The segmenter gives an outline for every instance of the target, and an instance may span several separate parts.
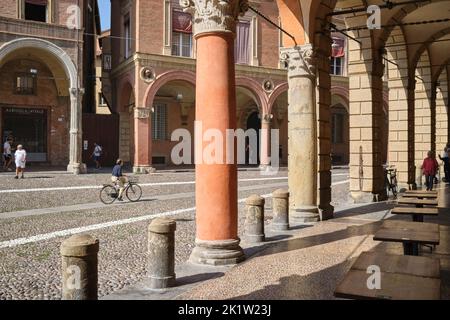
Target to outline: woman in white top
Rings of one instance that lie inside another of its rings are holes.
[[[24,150],[22,145],[18,145],[15,154],[16,174],[15,179],[18,179],[19,175],[19,173],[21,173],[21,177],[23,180],[24,176],[24,172],[26,161],[26,151]]]

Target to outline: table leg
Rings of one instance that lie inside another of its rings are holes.
[[[413,255],[412,252],[412,243],[410,243],[404,242],[403,245],[404,251],[404,255]]]
[[[416,222],[424,222],[424,218],[422,214],[414,214],[413,217],[413,221]]]
[[[414,242],[410,245],[412,245],[412,255],[415,256],[419,256],[419,246],[417,242]]]

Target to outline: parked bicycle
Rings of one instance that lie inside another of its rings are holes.
[[[398,191],[397,182],[397,169],[393,168],[386,168],[385,170],[386,172],[385,177],[387,193],[389,196],[389,191],[391,191],[395,199],[397,196]]]
[[[128,177],[128,180],[124,187],[124,192],[128,200],[132,202],[136,202],[139,201],[142,195],[142,191],[141,187],[137,183],[137,179],[134,177]],[[118,197],[120,188],[117,183],[104,184],[102,189],[100,191],[100,200],[105,204],[112,204]]]

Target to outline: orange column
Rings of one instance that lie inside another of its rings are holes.
[[[236,129],[236,105],[234,51],[235,27],[237,17],[232,16],[236,13],[235,7],[240,4],[238,0],[221,3],[212,0],[207,13],[202,6],[196,7],[193,1],[188,9],[195,18],[201,15],[202,19],[194,19],[194,30],[197,48],[196,93],[196,121],[201,127],[195,138],[196,148],[203,154],[204,149],[210,142],[203,142],[203,133],[211,129],[221,133],[223,140],[223,156],[220,161],[209,162],[208,159],[196,157],[196,245],[190,257],[191,262],[200,264],[219,265],[226,265],[238,263],[244,259],[244,254],[239,245],[240,241],[237,235],[237,173],[236,156],[233,164],[227,164],[226,143],[227,129]]]
[[[149,173],[155,171],[152,167],[152,141],[151,126],[150,109],[146,108],[135,108],[134,119],[134,158],[133,173]]]

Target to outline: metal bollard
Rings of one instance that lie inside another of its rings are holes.
[[[289,230],[289,192],[283,189],[279,189],[274,191],[272,197],[273,195],[273,213],[272,230],[277,231],[284,231]]]
[[[87,234],[77,234],[63,241],[60,248],[60,252],[62,257],[62,300],[98,300],[98,262],[99,240]]]
[[[161,289],[171,287],[175,285],[176,278],[175,271],[175,237],[176,223],[174,220],[163,218],[155,218],[150,224],[148,228],[148,272],[150,280],[150,287],[153,289]]]
[[[264,209],[265,199],[257,195],[252,195],[246,199],[246,209],[245,232],[244,237],[247,242],[252,243],[256,243],[265,241],[264,226]]]

